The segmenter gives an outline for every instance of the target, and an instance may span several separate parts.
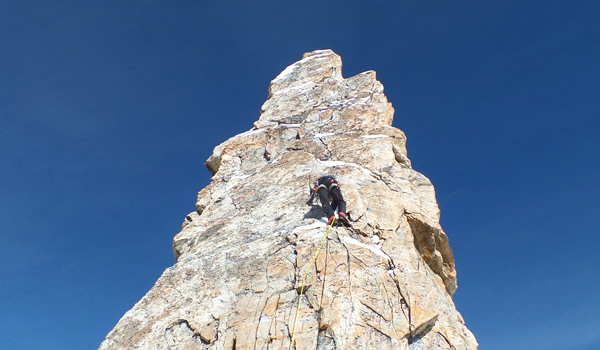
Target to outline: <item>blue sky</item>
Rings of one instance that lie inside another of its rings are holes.
[[[269,81],[308,51],[330,48],[342,56],[345,78],[373,68],[396,110],[394,125],[406,132],[408,153],[414,168],[433,180],[441,210],[441,221],[455,255],[459,287],[453,299],[483,350],[506,349],[588,350],[600,348],[600,238],[598,234],[600,150],[600,4],[596,1],[299,1],[24,1],[0,3],[0,223],[0,349],[96,349],[121,316],[150,289],[163,270],[175,262],[170,245],[186,214],[193,211],[197,192],[211,181],[203,163],[217,144],[252,127],[266,98]]]

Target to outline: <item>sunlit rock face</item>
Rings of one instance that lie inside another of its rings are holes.
[[[372,70],[344,80],[341,71],[341,58],[330,50],[312,51],[287,68],[271,82],[268,97],[252,130],[233,137],[216,147],[206,163],[213,175],[211,183],[199,192],[195,211],[186,217],[181,232],[174,237],[173,248],[177,263],[166,270],[153,287],[119,322],[102,343],[99,349],[288,349],[297,319],[294,349],[477,349],[477,343],[453,303],[451,296],[457,288],[453,257],[446,235],[439,224],[439,213],[433,186],[426,177],[412,169],[406,152],[404,132],[391,126],[394,112]],[[346,201],[352,228],[335,227],[329,231],[320,205],[307,206],[309,184],[325,173],[337,177]],[[302,279],[327,232],[327,238],[307,275],[304,292],[300,298]]]

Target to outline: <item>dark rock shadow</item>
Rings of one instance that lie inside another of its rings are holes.
[[[307,211],[304,215],[304,219],[314,218],[317,219],[321,218],[325,216],[325,213],[323,209],[320,205],[311,205],[311,207],[308,212]]]

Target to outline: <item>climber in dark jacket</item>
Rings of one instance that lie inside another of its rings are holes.
[[[337,181],[333,176],[328,175],[320,177],[316,180],[313,189],[311,189],[310,198],[307,204],[311,206],[315,194],[317,194],[328,219],[328,225],[332,223],[335,217],[335,210],[338,209],[338,221],[342,224],[348,225],[349,223],[346,214],[346,204],[344,200]]]

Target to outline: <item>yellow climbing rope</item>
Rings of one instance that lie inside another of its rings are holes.
[[[329,226],[325,236],[323,238],[320,245],[312,259],[303,277],[302,282],[299,298],[297,310],[295,318],[293,332],[289,350],[292,350],[295,338],[296,331],[296,327],[298,322],[299,312],[301,304],[304,289],[305,279],[313,264],[321,248],[326,240],[331,229],[335,221],[335,217]]]

